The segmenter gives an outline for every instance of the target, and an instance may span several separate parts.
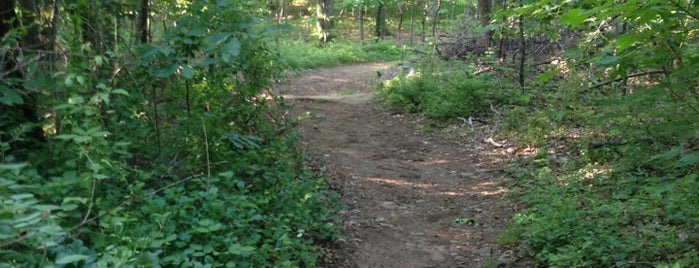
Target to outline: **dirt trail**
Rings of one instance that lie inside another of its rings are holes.
[[[497,245],[499,230],[503,229],[511,214],[511,207],[502,197],[506,191],[499,178],[497,168],[480,162],[476,146],[450,141],[419,130],[419,125],[427,122],[419,116],[387,111],[369,88],[378,81],[376,71],[388,68],[389,63],[352,65],[307,71],[279,89],[288,99],[295,99],[294,115],[308,115],[299,126],[305,137],[303,143],[307,150],[328,166],[331,187],[339,192],[348,209],[343,212],[344,237],[326,249],[321,267],[482,267],[487,263],[501,267],[525,267],[516,262],[512,252]]]

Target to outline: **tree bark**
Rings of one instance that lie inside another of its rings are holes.
[[[426,11],[427,15],[425,19],[431,24],[433,37],[436,37],[436,26],[438,22],[439,18],[439,10],[441,7],[441,0],[431,0]]]
[[[491,13],[493,9],[494,4],[493,0],[478,0],[478,11],[479,19],[481,26],[485,27],[490,23],[491,17]],[[486,31],[483,37],[481,37],[485,39],[483,43],[485,44],[486,48],[490,46],[493,34],[491,30]]]
[[[317,32],[319,36],[321,42],[325,43],[330,41],[333,37],[330,30],[334,27],[334,22],[333,18],[334,12],[334,0],[318,0],[316,12],[317,20],[316,24]]]
[[[140,3],[139,14],[137,26],[136,30],[138,35],[138,39],[140,43],[145,44],[149,43],[150,22],[149,18],[150,6],[149,0],[141,0]]]
[[[362,5],[359,9],[359,25],[360,37],[360,41],[363,42],[365,38],[364,27],[364,17],[365,7],[363,6]]]
[[[379,2],[377,9],[376,15],[375,36],[380,39],[381,39],[382,41],[386,34],[387,29],[386,28],[386,24],[385,7],[383,3]]]
[[[525,86],[524,70],[526,59],[526,42],[524,32],[524,16],[520,14],[519,19],[519,35],[521,44],[520,45],[520,52],[519,75],[519,83],[522,90],[524,90]]]

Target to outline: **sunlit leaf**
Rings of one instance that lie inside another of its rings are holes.
[[[184,65],[182,69],[182,75],[187,79],[192,79],[194,75],[195,71],[194,70],[191,66],[187,65]]]
[[[634,34],[627,34],[620,36],[615,42],[619,51],[620,52],[621,52],[630,47],[634,45],[636,42],[641,41],[639,37],[640,36],[638,36]]]
[[[564,24],[569,24],[571,27],[576,28],[583,24],[586,20],[590,17],[591,13],[584,9],[580,9],[574,8],[576,9],[571,9],[566,12],[567,13],[562,14],[560,18],[560,22]]]
[[[547,72],[545,72],[537,76],[537,80],[542,83],[545,83],[560,72],[560,70],[559,69],[555,69]]]
[[[56,261],[55,263],[58,264],[69,264],[78,262],[89,259],[89,256],[78,254],[73,254],[71,255],[59,256]]]

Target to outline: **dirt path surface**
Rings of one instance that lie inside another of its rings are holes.
[[[378,80],[376,71],[388,68],[390,63],[352,65],[308,71],[278,89],[287,99],[295,99],[294,115],[308,117],[298,126],[304,134],[303,146],[318,160],[327,165],[331,187],[339,193],[347,208],[343,213],[344,237],[326,249],[321,267],[464,267],[525,267],[516,262],[514,254],[498,245],[499,231],[503,229],[512,212],[511,206],[502,197],[506,191],[499,178],[497,167],[481,162],[477,147],[442,138],[419,130],[419,126],[428,122],[418,115],[408,115],[385,109],[369,88]]]

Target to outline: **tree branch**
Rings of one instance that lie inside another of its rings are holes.
[[[637,77],[641,76],[657,74],[664,74],[667,72],[663,70],[650,70],[652,71],[648,71],[637,73],[632,74],[622,77],[606,81],[590,86],[589,88],[592,89],[608,85],[615,82],[619,82],[629,78]]]

